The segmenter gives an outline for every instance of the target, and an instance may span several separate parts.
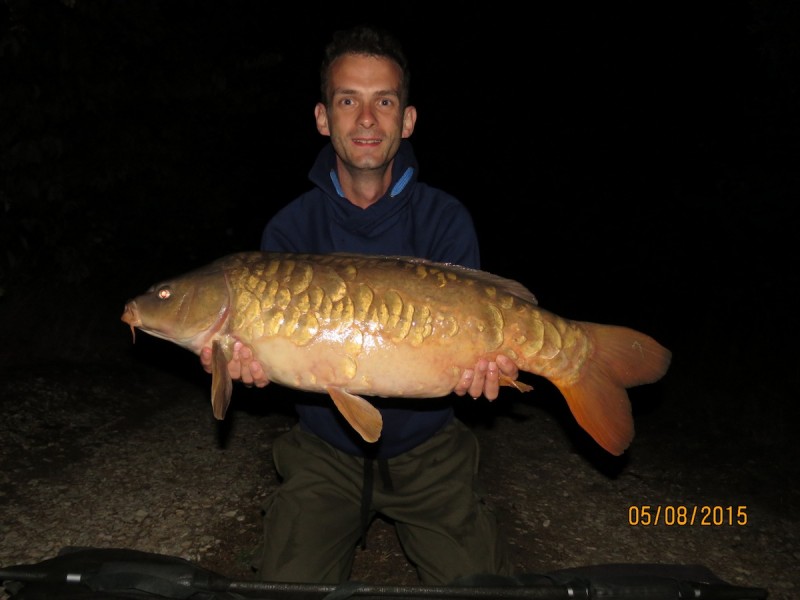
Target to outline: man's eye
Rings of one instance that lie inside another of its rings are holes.
[[[342,104],[348,106],[349,106],[353,104],[353,100],[348,98],[346,98],[342,100]]]
[[[380,102],[380,106],[387,107],[392,105],[393,103],[391,100],[387,99],[381,99]]]

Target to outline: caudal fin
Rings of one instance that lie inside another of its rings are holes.
[[[580,323],[592,340],[594,350],[582,367],[578,381],[568,382],[554,381],[565,398],[572,413],[577,421],[595,440],[602,447],[613,455],[621,455],[630,444],[634,435],[634,426],[629,398],[626,389],[635,386],[655,382],[665,375],[671,360],[671,352],[647,335],[625,327],[584,322]]]

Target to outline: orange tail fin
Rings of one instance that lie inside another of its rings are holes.
[[[656,382],[667,372],[671,359],[671,353],[652,338],[640,332],[624,327],[582,322],[582,326],[593,341],[594,351],[582,367],[578,380],[570,383],[553,381],[565,398],[572,413],[580,425],[606,450],[614,455],[621,455],[630,444],[635,434],[630,402],[625,388]]]

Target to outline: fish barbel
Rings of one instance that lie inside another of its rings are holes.
[[[631,328],[565,319],[539,307],[533,294],[518,282],[483,271],[415,258],[343,254],[318,255],[282,253],[246,252],[226,256],[193,271],[157,284],[126,304],[121,320],[135,328],[199,354],[203,347],[212,347],[212,405],[215,417],[223,420],[231,399],[232,383],[226,367],[236,340],[249,346],[270,380],[291,388],[328,394],[347,421],[368,443],[379,439],[383,421],[378,410],[360,395],[405,398],[439,398],[452,392],[465,368],[473,368],[481,357],[492,361],[500,353],[514,360],[519,370],[544,377],[560,390],[577,422],[609,453],[620,456],[629,445],[635,433],[627,388],[657,381],[667,372],[672,353],[650,337]],[[527,392],[531,386],[501,376],[501,383]]]

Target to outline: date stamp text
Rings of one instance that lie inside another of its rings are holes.
[[[668,504],[666,505],[631,505],[628,509],[628,525],[633,526],[701,526],[705,527],[738,526],[745,526],[748,522],[747,505],[674,505]]]

